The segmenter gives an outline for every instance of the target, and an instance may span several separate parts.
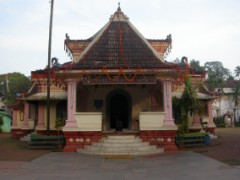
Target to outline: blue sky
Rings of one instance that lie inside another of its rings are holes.
[[[156,39],[165,39],[168,34],[172,34],[173,44],[172,52],[166,59],[170,61],[183,56],[187,56],[190,61],[192,59],[199,60],[201,65],[208,61],[221,61],[224,67],[229,69],[233,72],[234,68],[240,65],[239,61],[240,43],[240,0],[130,0],[121,0],[121,9],[130,19],[131,23],[142,33],[145,38]],[[50,6],[49,0],[0,0],[0,45],[1,63],[0,74],[11,72],[20,72],[28,76],[32,71],[43,68],[47,65]],[[70,60],[64,50],[64,44],[65,34],[68,33],[71,39],[86,39],[93,35],[108,22],[109,18],[117,9],[119,1],[113,0],[55,0],[54,9],[52,51],[52,57],[58,57],[61,64]]]

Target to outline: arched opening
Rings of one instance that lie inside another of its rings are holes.
[[[130,129],[131,123],[130,124],[131,114],[131,98],[129,94],[125,91],[121,90],[117,90],[110,93],[107,98],[107,111],[108,123],[108,127],[111,129],[115,129],[120,130],[125,129]],[[120,125],[120,129],[119,128]]]

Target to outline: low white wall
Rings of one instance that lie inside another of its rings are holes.
[[[29,125],[29,129],[34,129],[34,120],[30,119],[28,121]]]
[[[139,129],[142,130],[161,130],[163,125],[164,125],[165,113],[166,112],[140,112],[139,119]]]
[[[102,113],[100,112],[76,112],[75,114],[75,118],[77,122],[77,126],[79,131],[102,131]]]

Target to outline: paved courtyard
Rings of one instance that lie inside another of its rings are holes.
[[[187,149],[174,153],[166,153],[153,157],[145,157],[130,159],[108,159],[103,157],[95,156],[82,155],[75,153],[67,153],[36,150],[28,150],[23,148],[11,146],[11,150],[15,148],[16,155],[25,154],[30,151],[31,159],[27,159],[27,154],[25,158],[16,157],[14,158],[14,152],[9,151],[7,152],[5,143],[5,151],[3,151],[2,143],[0,146],[0,179],[40,179],[52,179],[85,179],[89,180],[94,179],[102,180],[115,179],[128,180],[135,179],[139,180],[144,179],[158,179],[165,180],[172,179],[185,180],[192,179],[197,180],[208,179],[214,179],[223,180],[230,179],[232,180],[239,179],[240,175],[240,128],[228,128],[224,129],[218,129],[216,132],[219,136],[218,140],[214,140],[211,146],[192,149]],[[13,157],[6,157],[9,155]]]
[[[41,180],[45,179],[49,179],[53,180],[58,179],[77,179],[96,180],[94,179],[103,180],[130,180],[134,179],[138,180],[155,179],[168,180],[172,179],[185,180],[201,180],[205,179],[209,180],[213,179],[222,180],[230,179],[235,180],[239,179],[240,175],[240,166],[231,166],[197,153],[189,152],[180,152],[172,154],[165,153],[165,154],[157,157],[147,158],[123,159],[107,159],[103,157],[82,155],[75,153],[52,152],[29,162],[16,162],[0,163],[1,170],[0,171],[0,179],[16,179],[33,180],[37,179]]]

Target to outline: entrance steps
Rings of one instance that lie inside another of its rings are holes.
[[[164,152],[164,148],[158,148],[154,145],[150,145],[149,142],[142,142],[142,140],[138,137],[134,135],[111,135],[103,138],[98,142],[91,143],[93,144],[84,146],[84,149],[78,149],[77,151],[78,153],[96,155],[124,155],[139,156],[150,155],[159,154]]]

